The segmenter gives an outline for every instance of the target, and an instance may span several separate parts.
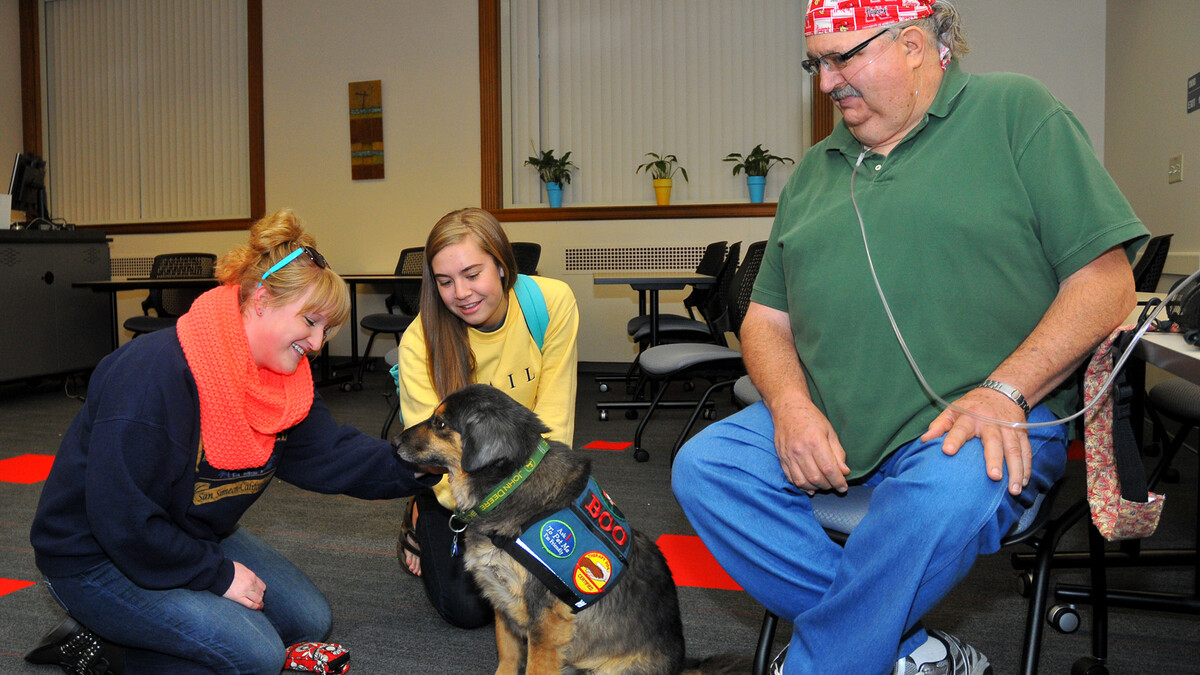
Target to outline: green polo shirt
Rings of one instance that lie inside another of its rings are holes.
[[[955,60],[950,64],[937,95],[923,119],[887,157],[868,153],[858,168],[854,188],[875,270],[904,339],[933,390],[950,402],[977,386],[1028,336],[1056,296],[1060,282],[1115,245],[1124,245],[1131,259],[1148,233],[1099,161],[1078,119],[1035,80],[1015,74],[966,75]],[[807,153],[784,189],[752,300],[789,313],[796,346],[815,403],[827,415],[844,446],[853,479],[875,469],[892,450],[922,434],[941,409],[924,393],[891,328],[873,282],[858,218],[851,201],[851,175],[863,147],[840,122],[832,134]],[[1070,382],[1045,401],[1060,417],[1077,404]]]

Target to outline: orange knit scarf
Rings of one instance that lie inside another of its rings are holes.
[[[200,406],[202,446],[208,463],[217,469],[238,470],[263,466],[271,456],[276,434],[295,425],[306,416],[312,404],[314,393],[311,371],[305,362],[290,375],[282,375],[257,366],[251,354],[238,301],[238,286],[224,285],[204,293],[177,322],[177,332],[185,357],[197,384]]]

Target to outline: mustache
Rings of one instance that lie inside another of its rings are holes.
[[[831,92],[830,97],[836,102],[848,97],[862,97],[861,92],[848,83]]]

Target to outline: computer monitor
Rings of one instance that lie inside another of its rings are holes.
[[[50,222],[50,215],[48,210],[44,180],[46,163],[40,156],[32,153],[18,153],[15,158],[9,189],[12,200],[11,209],[25,213],[27,223]]]

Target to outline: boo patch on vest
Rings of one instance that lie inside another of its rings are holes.
[[[589,477],[585,488],[569,507],[529,521],[518,538],[494,541],[538,578],[557,597],[569,605],[577,612],[588,607],[613,588],[624,572],[632,539],[632,530],[624,516],[593,478]]]

